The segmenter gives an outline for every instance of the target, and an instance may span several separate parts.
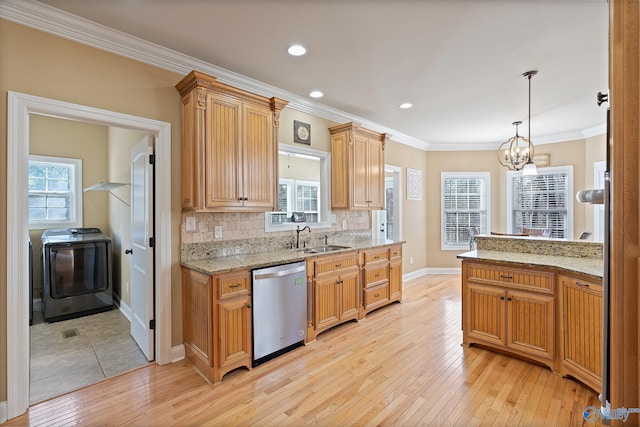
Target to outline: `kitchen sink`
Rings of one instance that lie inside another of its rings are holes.
[[[311,248],[308,248],[300,250],[300,252],[305,253],[322,253],[331,252],[344,249],[350,249],[352,248],[347,246],[333,245],[328,245],[324,246],[320,246]]]

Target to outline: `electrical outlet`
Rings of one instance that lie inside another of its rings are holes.
[[[347,220],[343,220],[342,223],[342,229],[345,230],[347,229]]]
[[[214,232],[214,237],[217,238],[222,238],[222,226],[220,225],[216,226],[215,225]]]
[[[413,257],[410,257],[409,260],[409,264],[412,265],[413,263]]]
[[[336,214],[331,214],[331,220],[332,224],[336,224],[337,221]]]
[[[195,217],[187,217],[186,220],[186,231],[195,231],[196,227]]]

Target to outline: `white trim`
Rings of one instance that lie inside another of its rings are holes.
[[[29,144],[29,114],[37,114],[135,130],[154,134],[156,138],[156,166],[165,173],[156,175],[156,188],[163,190],[156,193],[156,201],[156,363],[161,364],[171,363],[171,156],[171,124],[134,116],[8,91],[7,146],[7,304],[7,417],[13,418],[25,412],[29,406],[29,370],[28,287],[13,285],[28,282],[28,248],[26,242],[28,235],[27,195],[22,184],[26,182]],[[21,4],[31,4],[28,2],[17,2]]]
[[[425,274],[432,275],[454,275],[461,274],[461,267],[458,267],[454,268],[427,268],[427,273]]]
[[[82,159],[57,157],[53,156],[39,155],[29,155],[28,161],[32,162],[52,164],[59,164],[72,170],[71,184],[72,190],[69,191],[72,210],[70,219],[65,221],[43,220],[37,220],[29,221],[29,229],[65,228],[78,227],[83,227],[83,200],[82,179],[83,175],[82,170]],[[52,194],[48,192],[39,192],[44,193]]]
[[[0,423],[3,423],[7,421],[7,401],[0,401]]]
[[[418,278],[424,276],[428,274],[426,268],[423,268],[410,273],[403,274],[402,279],[403,282]]]
[[[131,322],[131,309],[122,299],[119,295],[114,295],[114,299],[119,307],[119,311],[126,317],[129,322]]]
[[[299,226],[302,228],[307,225],[314,230],[332,228],[332,217],[330,191],[331,185],[331,153],[304,147],[295,146],[288,144],[279,144],[279,152],[288,152],[296,154],[307,155],[319,158],[320,176],[320,192],[319,197],[320,211],[319,211],[322,221],[318,222],[302,223],[294,223],[290,222],[281,224],[271,224],[271,217],[272,212],[265,212],[265,232],[285,231],[294,230]]]
[[[171,357],[172,363],[174,363],[184,359],[186,355],[184,344],[181,344],[176,346],[172,347],[171,352]]]
[[[455,250],[468,249],[468,243],[454,245],[456,244],[447,244],[445,240],[446,217],[445,204],[445,180],[453,178],[460,179],[470,178],[483,180],[485,185],[485,191],[486,199],[484,200],[485,206],[485,219],[484,227],[481,226],[481,233],[488,233],[491,226],[491,176],[490,172],[441,172],[441,222],[440,226],[441,242],[441,250],[446,251]]]

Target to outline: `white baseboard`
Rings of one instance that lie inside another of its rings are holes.
[[[185,358],[186,354],[185,353],[185,348],[183,344],[180,344],[180,345],[172,347],[171,352],[171,357],[172,363],[178,362],[179,361]]]
[[[427,268],[427,273],[425,274],[439,274],[450,275],[461,274],[461,267],[458,267],[454,268]]]
[[[119,309],[124,316],[131,322],[131,309],[124,301],[123,302],[119,296],[114,294],[114,300],[119,308]]]
[[[421,277],[427,274],[427,269],[421,269],[410,273],[404,274],[403,274],[402,278],[403,282]]]
[[[3,423],[7,421],[7,401],[0,401],[0,423]]]

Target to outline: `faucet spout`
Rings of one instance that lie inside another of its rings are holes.
[[[306,226],[301,229],[299,228],[301,227],[297,226],[296,233],[297,233],[296,238],[296,249],[300,248],[299,247],[299,236],[301,231],[308,230],[310,233],[311,231],[311,230],[309,226]]]

